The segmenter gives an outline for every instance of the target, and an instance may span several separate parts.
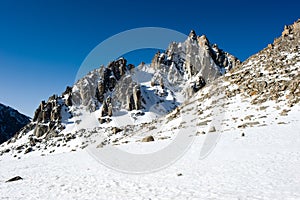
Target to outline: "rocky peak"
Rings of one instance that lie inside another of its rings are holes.
[[[194,91],[202,87],[203,82],[205,84],[209,83],[218,77],[227,72],[241,62],[237,58],[221,49],[216,45],[211,45],[208,39],[205,35],[197,36],[194,30],[192,30],[189,35],[186,41],[182,43],[177,43],[175,42],[171,43],[165,52],[157,52],[152,61],[151,66],[156,70],[163,74],[168,74],[166,82],[174,85],[183,84],[188,85],[185,90],[185,95],[193,95]],[[154,84],[161,79],[161,75],[156,75],[152,81]],[[201,83],[199,86],[199,80]]]
[[[107,98],[109,95],[109,93],[113,91],[120,80],[123,80],[124,76],[132,70],[134,66],[130,64],[127,65],[127,60],[123,58],[119,58],[119,59],[110,63],[105,67],[103,66],[98,69],[94,70],[78,81],[74,86],[72,93],[72,100],[73,104],[77,106],[82,105],[87,107],[90,111],[94,111],[98,109]]]
[[[197,38],[196,32],[193,30],[191,30],[189,34],[189,38],[193,39],[191,40],[196,40]]]
[[[206,36],[207,35],[201,35],[203,36],[199,36],[197,37],[198,43],[200,47],[207,48],[208,49],[210,45],[209,41]]]
[[[282,37],[289,36],[295,34],[298,36],[299,36],[300,32],[300,19],[299,19],[291,25],[286,25],[285,24],[284,29],[282,33]]]

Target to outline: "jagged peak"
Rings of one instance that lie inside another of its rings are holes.
[[[189,34],[189,38],[194,39],[192,40],[196,40],[197,39],[197,35],[195,31],[196,30],[191,30]]]
[[[202,36],[198,36],[197,38],[199,45],[199,46],[204,47],[205,46],[209,46],[210,44],[210,43],[206,35],[200,35]]]
[[[300,31],[300,19],[299,19],[296,21],[291,25],[285,25],[284,27],[284,31],[283,29],[282,35],[283,37],[294,33],[297,32],[299,33]]]
[[[299,43],[300,41],[300,19],[299,19],[292,24],[290,25],[285,25],[281,35],[281,37],[275,38],[272,44],[268,44],[267,50],[268,49],[272,49],[275,47],[282,46],[282,45],[284,46],[286,42],[291,42],[295,41]],[[299,47],[297,46],[296,46],[297,48]]]

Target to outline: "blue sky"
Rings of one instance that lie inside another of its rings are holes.
[[[270,1],[191,1],[187,0],[183,1],[156,0],[146,1],[115,1],[109,0],[97,1],[41,0],[31,1],[0,0],[0,102],[11,106],[28,115],[32,116],[40,101],[47,98],[54,93],[61,94],[67,85],[73,85],[76,73],[84,59],[92,49],[105,39],[118,33],[129,29],[148,26],[169,28],[187,34],[193,29],[199,34],[206,34],[210,41],[219,45],[219,47],[233,54],[242,60],[257,52],[273,41],[274,38],[279,36],[285,24],[291,24],[300,17],[300,1],[286,1],[282,2]],[[129,62],[136,64],[143,60],[147,62],[151,60],[153,51],[140,52],[136,57],[129,55]]]

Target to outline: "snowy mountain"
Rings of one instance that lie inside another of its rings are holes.
[[[181,43],[172,43],[164,53],[158,52],[150,65],[142,64],[135,68],[122,58],[91,72],[72,87],[68,87],[61,96],[53,96],[46,102],[41,103],[32,122],[14,138],[0,146],[0,162],[4,167],[5,174],[0,174],[0,180],[6,180],[17,175],[22,176],[24,180],[13,183],[0,183],[0,189],[5,197],[10,197],[10,191],[18,184],[22,189],[16,193],[16,198],[69,199],[79,198],[124,199],[300,199],[300,184],[299,180],[300,154],[299,120],[300,108],[300,19],[292,25],[286,26],[281,36],[270,45],[241,63],[233,56],[210,44],[204,36],[199,37],[192,31],[188,39]],[[127,154],[107,154],[108,147],[113,147],[140,155],[141,164],[132,158],[123,166],[120,162]],[[118,172],[99,164],[99,155],[106,156],[111,163],[103,163],[122,172],[154,172],[138,176]],[[30,189],[39,187],[39,191]],[[164,159],[157,159],[162,155]],[[172,152],[167,151],[173,147]]]
[[[131,64],[128,64],[126,58],[121,58],[110,63],[105,67],[104,66],[90,72],[71,87],[67,87],[65,92],[61,96],[55,95],[51,96],[47,101],[42,101],[36,110],[32,122],[25,127],[17,136],[8,142],[17,149],[17,152],[29,152],[38,150],[42,147],[36,143],[41,143],[47,146],[52,145],[56,146],[59,140],[62,142],[71,140],[83,136],[82,131],[100,128],[119,128],[129,125],[142,124],[150,122],[171,112],[204,86],[225,73],[230,69],[234,67],[241,62],[230,54],[218,48],[216,44],[211,44],[205,36],[198,36],[192,30],[186,41],[179,43],[172,43],[163,54],[159,52],[155,55],[151,64],[142,64],[136,67]],[[24,144],[13,145],[16,141],[22,138],[28,138],[23,140]],[[58,144],[62,146],[66,144]]]
[[[9,107],[2,104],[0,104],[0,144],[8,140],[24,126],[30,122],[30,118]]]

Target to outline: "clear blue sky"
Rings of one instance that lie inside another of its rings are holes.
[[[115,34],[132,28],[152,26],[173,29],[188,34],[191,29],[195,29],[197,34],[206,34],[210,41],[217,44],[222,48],[243,60],[262,49],[276,37],[280,35],[284,25],[292,23],[300,17],[300,1],[217,1],[196,1],[157,0],[145,1],[115,1],[111,0],[93,1],[45,0],[27,1],[0,0],[0,102],[11,106],[28,115],[32,116],[40,101],[55,93],[61,94],[67,85],[73,85],[76,73],[82,62],[89,52],[102,41]],[[141,60],[150,61],[152,56],[149,51],[140,55]],[[130,57],[133,63],[140,62],[136,58]]]

